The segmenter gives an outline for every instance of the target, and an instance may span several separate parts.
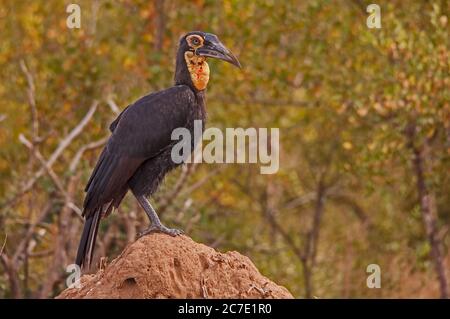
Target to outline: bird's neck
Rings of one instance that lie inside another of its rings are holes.
[[[205,57],[198,56],[193,53],[189,51],[183,52],[179,52],[177,56],[176,68],[175,73],[175,85],[187,85],[195,91],[200,92],[205,90],[207,86],[209,79],[209,66],[206,61]]]
[[[184,57],[188,70],[190,74],[190,78],[197,90],[202,91],[206,89],[209,79],[209,66],[207,62],[205,57],[195,55],[195,54],[189,51],[185,51]]]

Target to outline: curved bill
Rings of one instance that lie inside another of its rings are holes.
[[[223,60],[232,64],[241,69],[241,64],[233,53],[222,44],[219,39],[215,35],[211,34],[206,34],[205,39],[204,45],[196,50],[196,55],[214,58]]]

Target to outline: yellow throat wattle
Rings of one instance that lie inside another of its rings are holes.
[[[185,60],[193,83],[197,90],[204,90],[208,84],[209,78],[209,74],[210,72],[208,63],[206,61],[206,57],[198,56],[190,51],[186,51],[184,57],[185,55]]]

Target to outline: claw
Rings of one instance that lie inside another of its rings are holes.
[[[181,230],[173,228],[169,228],[163,225],[151,225],[151,226],[138,234],[138,238],[142,237],[153,232],[159,232],[167,234],[174,237],[185,233]]]

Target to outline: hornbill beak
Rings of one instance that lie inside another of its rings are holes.
[[[205,41],[203,46],[197,49],[196,49],[195,53],[200,56],[210,57],[223,60],[232,64],[241,69],[241,64],[233,53],[222,44],[219,39],[215,35],[211,34],[207,34],[205,37]]]

